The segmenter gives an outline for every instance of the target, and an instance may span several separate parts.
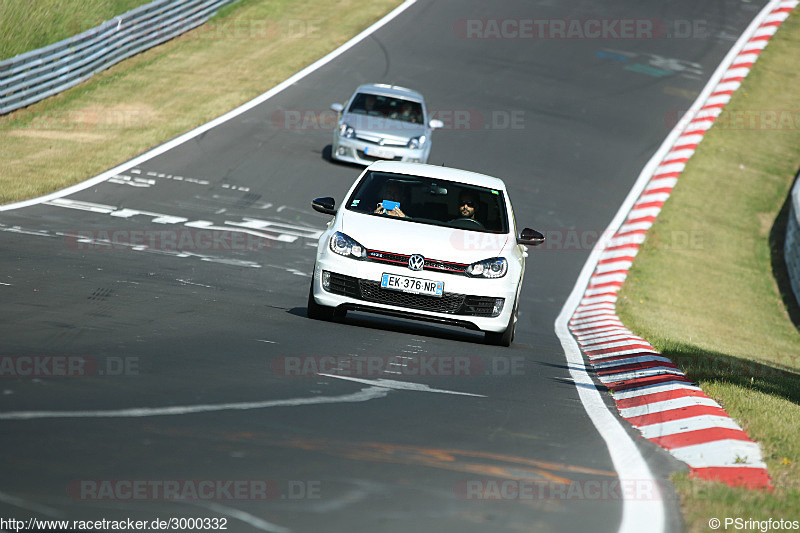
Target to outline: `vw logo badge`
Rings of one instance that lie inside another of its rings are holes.
[[[424,266],[424,257],[419,254],[414,254],[409,257],[408,262],[408,266],[410,270],[417,271],[421,271]]]

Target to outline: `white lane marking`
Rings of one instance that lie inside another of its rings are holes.
[[[250,192],[250,187],[232,185],[225,183],[223,183],[220,187],[224,189],[237,190],[244,192]]]
[[[80,201],[61,198],[54,198],[56,199],[40,202],[46,204],[68,208],[88,211],[97,213],[110,214],[118,209],[114,206]],[[2,206],[0,206],[0,210],[2,210]]]
[[[266,340],[262,339],[253,339],[256,340],[258,342],[268,343],[273,344],[277,344],[277,341]]]
[[[136,177],[132,178],[123,174],[120,174],[109,179],[108,181],[111,183],[126,185],[141,188],[148,188],[156,184],[155,180]]]
[[[287,242],[291,243],[297,240],[297,236],[280,233],[277,235],[269,234],[262,231],[259,231],[226,226],[218,226],[209,221],[200,220],[185,223],[183,226],[201,229],[236,232],[242,233],[270,240],[281,242]],[[225,224],[230,224],[230,222],[226,220]]]
[[[31,230],[25,229],[19,226],[5,226],[0,223],[0,230],[10,233],[14,233],[27,235],[42,236],[53,237],[48,230]]]
[[[214,287],[207,285],[201,284],[182,279],[177,279],[175,280],[179,282],[186,285],[192,285],[207,288],[214,288]]]
[[[253,268],[262,268],[262,265],[256,262],[215,256],[210,256],[192,252],[186,252],[174,250],[152,248],[142,245],[118,242],[107,239],[88,238],[84,235],[64,233],[56,233],[60,236],[75,239],[77,243],[88,244],[94,246],[106,246],[110,249],[115,249],[120,246],[128,247],[130,250],[182,258],[195,258],[205,262],[210,262],[234,266]],[[269,264],[268,266],[276,268],[285,269],[285,267],[275,267]]]
[[[244,222],[237,222],[225,221],[225,224],[229,224],[252,229],[267,229],[272,231],[271,228],[281,228],[280,233],[283,233],[316,240],[322,235],[323,231],[316,228],[305,227],[294,224],[290,224],[283,222],[277,222],[257,219],[244,217]]]
[[[160,173],[152,171],[148,171],[145,175],[161,179],[170,180],[181,182],[192,183],[200,185],[209,185],[211,181],[200,179],[183,177],[183,176]],[[135,169],[130,172],[135,173],[141,174],[141,170]],[[156,180],[150,180],[154,185]],[[227,188],[224,184],[222,188]]]
[[[322,396],[307,398],[296,398],[248,402],[147,408],[134,408],[111,410],[83,411],[23,411],[0,413],[0,420],[22,420],[52,418],[129,418],[182,415],[233,410],[250,410],[277,407],[292,407],[323,404],[362,402],[384,397],[388,394],[390,389],[378,386],[373,386],[362,389],[358,392],[340,396]]]
[[[201,503],[187,502],[197,506],[206,508],[216,513],[225,515],[245,523],[259,530],[274,533],[291,533],[290,529],[272,523],[239,509],[236,509],[213,502],[206,501]]]
[[[331,374],[319,373],[317,375],[333,378],[356,382],[371,385],[375,387],[383,387],[394,390],[407,390],[411,391],[439,393],[468,396],[477,397],[487,397],[484,395],[446,390],[442,389],[435,389],[431,388],[427,385],[404,381],[400,381],[384,379],[371,380]]]
[[[314,241],[312,246],[316,246],[316,241],[323,232],[318,229],[292,224],[245,218],[243,222],[227,221],[221,226],[206,220],[190,220],[184,217],[128,208],[119,208],[102,204],[74,201],[67,199],[57,199],[43,203],[47,205],[93,212],[103,214],[107,214],[113,217],[127,219],[138,216],[144,216],[151,217],[151,222],[159,224],[182,224],[186,227],[227,232],[237,232],[275,241],[293,243],[300,237]]]
[[[25,201],[0,206],[0,211],[7,211],[39,204],[76,193],[101,183],[116,175],[123,173],[172,149],[244,113],[266,101],[286,89],[295,85],[301,80],[329,63],[364,40],[415,4],[417,0],[406,0],[405,2],[335,50],[293,75],[263,94],[235,109],[203,125],[130,160],[95,177],[53,193]]]

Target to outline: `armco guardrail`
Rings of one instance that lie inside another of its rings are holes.
[[[791,206],[788,218],[784,247],[784,256],[791,284],[796,300],[800,303],[800,217],[800,184],[800,172],[791,192]]]
[[[156,0],[148,4],[136,8],[85,32],[59,42],[0,62],[0,115],[19,109],[81,83],[96,73],[140,52],[171,39],[206,22],[220,7],[236,0]]]

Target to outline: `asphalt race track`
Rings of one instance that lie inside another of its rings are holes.
[[[645,164],[764,2],[588,2],[584,1],[430,2],[421,0],[361,43],[261,105],[106,181],[71,195],[0,214],[0,356],[4,356],[0,386],[0,518],[128,519],[226,518],[229,531],[618,531],[623,504],[607,448],[580,403],[553,325],[592,247]],[[329,218],[311,210],[311,198],[331,195],[339,202],[361,168],[329,162],[331,103],[344,101],[359,83],[389,82],[420,90],[447,127],[434,133],[430,162],[499,176],[508,184],[518,223],[547,233],[548,243],[530,251],[515,343],[507,349],[483,345],[482,336],[467,330],[351,313],[341,324],[312,321],[304,316],[316,239]],[[683,467],[645,441],[638,444],[658,480]],[[601,38],[560,38],[558,22],[600,20]],[[667,481],[662,486],[667,531],[682,529],[678,502]],[[546,20],[547,38],[523,38],[519,21]],[[623,21],[655,21],[651,33],[626,36]],[[347,379],[347,359],[372,364],[357,380]],[[72,377],[52,377],[63,366]],[[644,499],[652,487],[637,487]]]

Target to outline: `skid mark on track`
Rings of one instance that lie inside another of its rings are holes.
[[[256,443],[260,445],[295,449],[311,452],[316,452],[357,461],[418,466],[465,473],[477,476],[552,484],[570,485],[574,478],[588,476],[594,480],[601,478],[610,480],[617,477],[617,472],[564,463],[538,460],[533,458],[485,451],[410,445],[381,442],[369,442],[311,438],[298,435],[279,435],[250,432],[229,433],[217,432],[213,437],[204,433],[203,438],[214,438],[231,444]],[[171,435],[177,430],[166,430]],[[187,437],[182,431],[179,436]]]

